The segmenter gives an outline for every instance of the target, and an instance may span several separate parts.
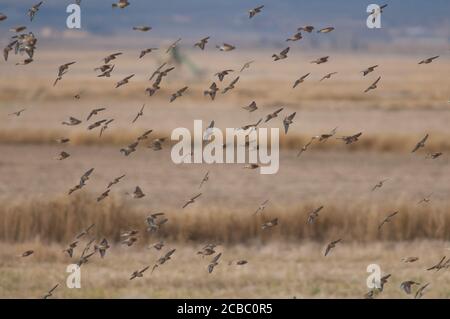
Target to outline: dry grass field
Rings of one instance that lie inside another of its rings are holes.
[[[185,65],[176,65],[178,73],[169,74],[158,93],[151,97],[145,95],[149,75],[163,62],[159,53],[137,60],[138,51],[125,50],[117,62],[117,69],[110,79],[98,79],[94,70],[106,53],[95,49],[87,51],[38,51],[36,61],[28,66],[1,65],[0,100],[0,298],[38,298],[59,282],[54,298],[339,298],[362,298],[366,292],[367,265],[375,263],[392,276],[379,298],[412,298],[399,288],[401,281],[411,280],[430,284],[423,298],[450,298],[450,274],[448,269],[425,271],[450,252],[450,161],[450,94],[448,82],[449,56],[444,56],[430,65],[417,65],[424,56],[335,53],[327,64],[315,65],[308,62],[329,53],[295,50],[286,61],[272,63],[270,51],[238,51],[229,53],[182,51],[203,72],[196,78]],[[293,112],[298,112],[288,135],[281,133],[280,171],[274,175],[260,175],[258,170],[244,170],[242,164],[172,164],[169,140],[159,152],[145,147],[154,137],[168,137],[175,127],[193,128],[193,119],[202,119],[205,125],[214,119],[218,128],[237,127],[251,123],[280,107],[285,108],[280,116],[264,126],[283,128],[282,118]],[[72,260],[62,251],[77,234],[93,222],[95,226],[90,235],[98,241],[106,237],[112,246],[103,260],[96,254],[82,269],[82,289],[65,288],[66,266],[77,261],[86,239],[82,240]],[[238,74],[241,78],[235,90],[211,101],[201,93],[216,79],[211,75],[227,67],[236,70],[218,85],[223,88]],[[107,107],[97,118],[116,119],[99,139],[97,130],[87,130],[86,116],[95,107]],[[128,278],[134,270],[151,265],[169,248],[177,248],[173,258],[150,274],[132,281]],[[222,260],[211,275],[206,268],[212,256],[203,258],[195,253],[206,243],[221,243],[217,250],[223,253]],[[150,213],[163,211],[169,221],[155,234],[147,234],[145,219]],[[148,129],[154,129],[150,139],[127,158],[118,151]],[[312,137],[336,128],[337,135],[325,143],[315,143],[298,158],[296,153]],[[120,231],[139,229],[139,241],[132,248],[120,244]],[[56,87],[52,86],[58,65],[71,60],[78,62]],[[95,169],[86,187],[69,196],[67,192],[90,167]],[[111,180],[124,173],[126,178],[111,188],[110,196],[100,202],[95,201]],[[360,141],[349,146],[334,138],[363,131]],[[133,72],[137,75],[126,88],[114,89],[114,83]],[[184,85],[190,85],[186,95],[169,104],[169,96]],[[134,200],[125,194],[139,185],[147,196]],[[329,256],[323,257],[325,245],[339,238],[343,239]],[[427,132],[430,136],[425,147],[412,155],[411,150]],[[363,93],[379,72],[383,77],[377,90]],[[84,122],[74,128],[61,125],[71,115]],[[379,70],[365,77],[358,72],[373,64],[380,64]],[[313,225],[307,223],[309,212],[324,205]],[[292,89],[293,81],[310,71],[312,75],[296,89]],[[260,109],[250,114],[241,108],[255,99]],[[188,198],[200,192],[203,196],[185,209],[181,208]],[[163,239],[167,245],[160,252],[147,246]],[[262,223],[278,217],[278,226],[262,230]],[[378,230],[383,218],[395,211],[400,212]],[[130,123],[145,102],[144,114],[135,124]],[[270,200],[263,213],[253,214],[264,200]],[[419,256],[416,263],[402,263],[402,257]],[[63,149],[72,156],[61,161],[55,159]],[[329,80],[318,82],[324,73],[339,72]],[[249,70],[238,72],[244,62],[255,60]],[[70,137],[70,143],[63,145],[54,142],[58,137]],[[199,189],[199,184],[208,170],[211,179]],[[228,262],[246,259],[249,263],[240,267]],[[18,257],[29,248],[36,252],[27,258]],[[444,152],[438,159],[426,158],[431,152]],[[7,115],[22,108],[27,110],[19,117]],[[372,192],[373,185],[385,179],[384,186]],[[429,203],[418,203],[431,194]]]

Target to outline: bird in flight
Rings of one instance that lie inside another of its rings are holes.
[[[326,79],[330,79],[332,75],[339,73],[337,72],[333,72],[329,73],[324,76],[319,80],[322,81]]]
[[[107,109],[103,107],[101,108],[97,108],[92,110],[89,114],[86,120],[87,121],[89,121],[92,116],[96,115],[100,112],[105,110]]]
[[[220,253],[214,257],[208,266],[208,273],[212,273],[214,269],[214,267],[218,265],[219,264],[218,261],[220,258],[222,254],[223,253]]]
[[[312,211],[308,216],[307,223],[309,224],[313,224],[316,218],[320,216],[319,215],[318,213],[324,208],[324,206],[320,206]]]
[[[441,152],[436,152],[432,153],[428,153],[426,157],[427,158],[435,159],[443,155],[443,153]]]
[[[203,184],[207,182],[209,179],[209,171],[207,171],[207,172],[204,176],[199,186],[199,190],[201,188]]]
[[[167,48],[166,53],[166,54],[175,49],[180,41],[183,39],[179,38],[175,41]]]
[[[422,203],[429,203],[431,201],[431,197],[433,194],[434,193],[430,193],[430,194],[423,198],[418,202],[418,205]]]
[[[293,88],[296,88],[299,84],[303,83],[306,78],[311,74],[309,73],[306,74],[302,76],[294,82]]]
[[[47,299],[52,296],[53,296],[53,293],[59,285],[60,284],[57,284],[47,292],[43,297],[43,299]]]
[[[278,116],[278,112],[279,113],[285,108],[281,108],[277,110],[272,113],[271,113],[267,115],[266,114],[265,120],[264,122],[266,123],[272,119],[277,117]]]
[[[378,188],[381,188],[388,179],[385,179],[378,182],[378,183],[373,186],[372,191],[374,191]]]
[[[18,117],[27,109],[23,108],[25,109],[21,109],[12,113],[8,114],[9,116],[13,116],[13,115]]]
[[[286,59],[287,57],[287,53],[289,52],[290,48],[291,47],[287,47],[278,54],[273,54],[272,57],[274,60],[274,61],[283,60],[281,59]]]
[[[223,89],[222,94],[224,94],[228,92],[228,91],[233,89],[235,88],[235,84],[238,82],[240,77],[239,76],[237,77],[231,82],[230,83],[228,86]]]
[[[275,218],[262,224],[262,228],[263,230],[265,229],[274,227],[278,225],[278,218]]]
[[[244,109],[250,112],[252,112],[258,109],[258,108],[255,101],[253,101],[247,106],[241,107]]]
[[[338,239],[338,240],[333,241],[327,245],[324,255],[325,256],[326,256],[330,253],[331,249],[335,248],[337,246],[335,245],[339,243],[343,240],[342,239]]]
[[[429,283],[426,283],[426,284],[422,286],[417,290],[415,295],[415,299],[420,299],[423,295],[424,290],[429,286]]]
[[[114,180],[108,183],[107,187],[108,189],[112,187],[114,185],[120,182],[120,180],[126,176],[124,173],[123,175],[122,175],[118,177],[114,178]]]
[[[385,223],[390,222],[393,217],[399,213],[400,212],[396,211],[390,214],[379,224],[378,229],[380,231],[382,227]]]
[[[253,59],[252,61],[247,61],[249,62],[243,63],[245,64],[241,67],[240,72],[242,72],[246,69],[250,68],[250,66],[253,62],[254,63]]]
[[[114,53],[109,55],[104,58],[103,59],[105,65],[112,61],[113,60],[114,60],[119,56],[123,54],[122,52],[116,52],[118,53]]]
[[[226,52],[234,50],[236,47],[230,44],[224,43],[221,45],[216,45],[216,48],[220,50],[221,51]]]
[[[207,44],[209,39],[210,39],[209,35],[208,37],[203,38],[198,42],[194,44],[194,47],[197,47],[201,49],[202,50],[204,50],[206,45]]]
[[[377,85],[381,78],[381,76],[380,76],[375,80],[376,81],[372,83],[364,92],[365,93],[367,93],[369,91],[377,88]]]
[[[378,65],[373,65],[375,66],[371,66],[366,69],[360,72],[364,74],[362,75],[365,76],[370,73],[374,71],[374,69],[378,67]]]
[[[360,133],[354,134],[356,135],[344,136],[336,139],[341,139],[345,141],[346,144],[351,144],[358,141],[360,136],[362,135],[362,132],[358,132]]]
[[[429,134],[426,134],[416,145],[412,151],[412,153],[416,152],[419,149],[425,146],[425,142],[426,142],[429,136]]]
[[[158,48],[149,48],[145,49],[140,52],[139,59],[143,58],[146,54],[150,53],[155,50],[158,50]]]
[[[334,30],[336,29],[333,27],[326,27],[324,28],[323,28],[317,31],[317,33],[328,33],[333,31]]]
[[[165,214],[161,212],[162,213],[155,213],[146,218],[146,221],[148,225],[147,231],[149,232],[153,232],[157,231],[160,227],[168,221],[168,219],[166,218],[158,219],[159,216],[164,216]]]
[[[234,72],[234,70],[229,69],[225,70],[224,70],[217,73],[214,75],[218,77],[220,82],[222,82],[226,75],[227,75],[231,72]]]
[[[119,0],[119,2],[117,3],[113,3],[112,6],[114,8],[118,8],[123,9],[130,5],[129,1],[127,0]]]
[[[269,202],[269,200],[265,200],[264,202],[259,205],[259,206],[253,214],[254,215],[256,215],[258,213],[262,213],[266,207]]]
[[[135,74],[133,74],[128,76],[116,83],[116,87],[114,88],[118,88],[124,85],[129,83],[129,80],[135,76]]]
[[[211,100],[214,100],[216,95],[216,92],[219,90],[215,82],[213,82],[209,88],[209,89],[204,91],[204,94],[205,96],[208,95],[210,96]]]
[[[141,108],[137,114],[136,115],[132,122],[133,123],[135,123],[139,117],[143,116],[144,112],[143,114],[144,107],[145,109],[145,104],[143,104]]]
[[[58,82],[58,81],[62,80],[63,75],[65,75],[68,71],[70,66],[76,63],[77,62],[70,62],[65,64],[64,64],[58,67],[58,71],[56,80],[54,81],[53,86],[55,86]]]
[[[139,199],[144,197],[145,195],[139,186],[136,186],[134,191],[132,192],[134,193],[129,194],[132,198]]]
[[[321,57],[317,59],[310,62],[311,63],[320,64],[328,62],[329,56],[324,56],[326,57]]]
[[[409,280],[401,283],[400,288],[407,294],[411,294],[413,284],[414,285],[420,285],[420,283],[413,281]]]
[[[292,36],[291,37],[286,39],[286,42],[292,41],[293,42],[297,41],[301,39],[302,39],[302,34],[299,32],[296,33]]]
[[[176,250],[177,249],[173,249],[169,251],[165,254],[165,255],[158,259],[156,263],[153,267],[152,269],[152,273],[158,266],[162,265],[167,262],[167,261],[171,259],[171,257]]]
[[[310,33],[314,30],[314,26],[308,25],[300,27],[296,30],[299,31],[304,31]]]
[[[259,6],[249,10],[248,13],[249,11],[249,17],[250,19],[254,17],[257,14],[261,12],[261,11],[264,7],[264,5],[260,5],[262,6]]]
[[[305,152],[308,148],[313,142],[316,138],[317,137],[313,136],[308,143],[303,146],[299,151],[297,155],[298,158],[303,152]]]
[[[98,244],[100,245],[94,245],[94,250],[99,252],[99,253],[102,259],[105,255],[108,248],[109,250],[110,246],[106,238],[102,238],[104,239]]]
[[[171,95],[170,99],[170,103],[171,103],[179,97],[180,97],[184,94],[183,93],[189,88],[186,86],[182,88],[177,91]]]
[[[198,194],[189,199],[182,207],[183,209],[187,207],[189,205],[194,203],[196,199],[197,199],[203,194],[201,193]]]
[[[290,115],[285,117],[283,121],[284,128],[285,132],[285,134],[287,134],[289,127],[293,122],[293,120],[296,114],[296,112],[295,112],[291,114]]]
[[[144,267],[143,269],[134,271],[131,275],[130,280],[132,280],[136,278],[140,278],[143,277],[143,273],[151,267],[149,266]]]
[[[149,26],[134,26],[132,29],[135,31],[138,31],[145,32],[149,31],[153,28]]]
[[[436,59],[440,57],[438,56],[432,56],[434,57],[430,57],[420,61],[418,64],[427,64],[431,63]]]

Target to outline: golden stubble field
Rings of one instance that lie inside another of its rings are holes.
[[[423,298],[450,298],[450,279],[448,269],[425,271],[449,253],[450,216],[448,199],[450,166],[448,158],[450,129],[448,70],[450,62],[447,55],[425,67],[416,63],[424,57],[349,53],[332,54],[329,63],[314,65],[308,62],[330,53],[293,50],[288,60],[272,63],[269,51],[229,53],[182,51],[205,74],[197,78],[186,66],[177,66],[177,73],[170,74],[156,95],[148,98],[144,93],[149,75],[163,60],[160,54],[137,60],[138,52],[127,50],[117,61],[116,71],[110,79],[97,79],[93,70],[107,53],[103,51],[38,51],[36,61],[25,67],[2,63],[0,83],[0,257],[0,297],[37,298],[59,282],[55,298],[122,298],[135,297],[158,298],[266,297],[361,298],[366,292],[367,265],[377,263],[384,272],[393,274],[379,298],[410,298],[399,288],[401,281],[412,280],[430,284]],[[241,165],[175,165],[170,161],[169,142],[160,152],[147,149],[144,144],[128,158],[118,152],[147,129],[154,129],[152,136],[168,136],[175,127],[192,128],[194,119],[203,119],[206,126],[213,119],[219,128],[236,127],[252,123],[279,107],[285,107],[282,115],[265,125],[282,129],[282,118],[293,112],[298,112],[288,135],[281,134],[280,171],[274,175],[260,175],[258,170],[244,170]],[[82,289],[65,289],[65,267],[79,258],[84,242],[77,248],[74,259],[69,259],[62,251],[80,231],[92,223],[96,224],[91,235],[98,240],[106,237],[112,246],[103,260],[96,255],[82,269]],[[222,88],[239,74],[241,80],[234,90],[211,101],[201,94],[214,79],[212,74],[226,68],[237,70],[218,85]],[[322,144],[315,144],[298,158],[297,151],[314,135],[327,132],[338,126],[338,136],[363,132],[360,142],[347,146],[335,139]],[[154,263],[163,253],[146,247],[160,239],[166,242],[163,252],[173,247],[177,249],[172,260],[142,278],[129,281],[132,271]],[[95,106],[108,108],[95,119],[114,118],[114,122],[100,140],[97,131],[87,131],[86,117]],[[209,242],[221,243],[222,260],[212,274],[206,273],[211,256],[203,258],[195,253]],[[163,210],[170,221],[155,235],[145,234],[145,216]],[[140,229],[139,241],[132,248],[120,245],[120,231]],[[66,193],[90,167],[96,168],[87,186],[70,197]],[[78,62],[56,87],[52,87],[58,65],[73,60]],[[110,196],[98,204],[96,200],[109,181],[123,174],[127,176],[112,188]],[[425,133],[431,134],[426,147],[413,155],[409,152]],[[129,85],[116,90],[113,83],[132,73],[137,75]],[[185,85],[190,87],[184,96],[169,104],[169,95]],[[361,93],[379,74],[383,76],[379,88],[367,94]],[[327,243],[338,238],[344,239],[326,258],[322,254]],[[323,204],[323,208],[313,226],[306,223],[309,212]],[[84,121],[80,126],[66,127],[60,124],[71,115]],[[137,200],[125,195],[139,185],[147,196]],[[197,203],[181,210],[185,201],[198,192],[204,193]],[[273,218],[279,218],[279,226],[262,231],[261,224]],[[255,100],[260,108],[251,115],[240,108]],[[310,78],[294,90],[291,85],[297,78],[310,71]],[[375,63],[381,66],[365,78],[358,72]],[[398,214],[378,232],[378,226],[387,215],[398,210]],[[130,122],[145,102],[144,115],[134,125]],[[262,215],[253,216],[254,211],[268,198],[269,202]],[[72,138],[68,145],[55,144],[54,139],[63,136]],[[72,155],[60,162],[55,158],[63,149]],[[241,64],[255,59],[249,70],[239,73]],[[420,257],[416,263],[404,264],[401,259],[410,256]],[[445,153],[436,160],[426,159],[427,152]],[[327,72],[338,72],[331,80],[318,81]],[[199,190],[199,184],[208,170],[211,179]],[[372,192],[372,187],[382,179],[388,179],[383,187]],[[27,109],[19,118],[7,115],[21,108]],[[30,248],[36,252],[27,258],[17,257]],[[249,263],[241,266],[227,264],[245,258]],[[430,203],[417,203],[431,194]]]

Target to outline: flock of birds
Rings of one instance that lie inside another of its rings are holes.
[[[97,254],[103,259],[111,246],[105,237],[96,244],[96,239],[89,236],[90,231],[96,226],[92,224],[76,236],[63,252],[72,258],[81,238],[89,238],[77,262],[80,267]],[[4,50],[4,60],[8,60],[9,53],[14,50],[14,54],[26,54],[27,58],[17,65],[26,65],[33,62],[34,53],[36,49],[37,39],[32,32],[24,33],[26,26],[18,26],[10,29],[14,33]],[[148,80],[153,84],[144,91],[150,96],[154,95],[160,88],[162,81],[175,67],[163,63],[152,74]],[[147,265],[132,272],[129,279],[141,278],[149,268],[152,272],[171,260],[176,250],[172,248],[166,252],[152,265]],[[214,256],[206,268],[210,274],[219,263],[222,253],[215,250],[219,244],[209,243],[197,251],[200,256]],[[110,63],[116,60],[123,52],[116,52],[103,58],[103,64],[95,68],[98,77],[110,77],[116,66]],[[151,214],[146,220],[148,232],[157,232],[168,220],[163,212]],[[136,138],[134,142],[119,150],[124,156],[128,156],[135,151],[139,144],[148,138],[153,130],[148,130]],[[413,285],[420,286],[415,293],[415,298],[420,298],[430,283],[422,284],[409,280],[402,283],[400,287],[406,294],[411,294]],[[305,152],[314,141],[325,142],[336,134],[337,127],[329,132],[311,138],[299,151],[298,156]],[[131,246],[138,241],[139,230],[128,230],[120,234],[121,244]],[[265,123],[277,117],[284,108],[280,108],[252,124],[245,125],[239,128],[246,131],[256,129],[261,122]],[[88,131],[100,127],[99,138],[115,119],[102,119],[89,124]],[[67,191],[69,195],[85,186],[94,170],[92,167],[81,176],[79,182]],[[299,28],[286,42],[294,42],[303,39],[302,32],[311,33],[315,30],[315,26],[307,25]],[[58,84],[76,62],[72,61],[59,66],[53,86]],[[101,201],[108,197],[112,186],[119,183],[125,176],[125,174],[114,178],[96,200]],[[382,291],[391,274],[381,277],[381,286],[368,292],[365,297],[372,298]],[[427,269],[429,271],[450,268],[450,260],[444,256],[438,263]],[[219,89],[215,81],[204,91],[204,95],[214,100]],[[359,132],[353,135],[338,137],[346,144],[357,143],[363,132]],[[311,224],[315,222],[324,206],[320,206],[308,214],[307,224]],[[331,242],[325,247],[324,256],[328,256],[342,241],[342,237]],[[280,52],[272,55],[273,61],[287,59],[291,47],[287,47]],[[30,21],[34,19],[44,1],[40,1],[28,10]],[[296,115],[295,111],[283,119],[284,130],[286,134]],[[153,139],[149,147],[156,151],[161,150],[165,138]],[[220,83],[235,70],[225,69],[214,74]],[[185,86],[169,96],[170,103],[181,97],[189,88]],[[378,76],[363,92],[367,93],[378,88],[382,76]],[[136,186],[133,192],[127,194],[136,199],[142,198],[146,195],[140,187]],[[430,135],[426,134],[412,149],[413,153],[424,147]],[[234,45],[224,43],[216,46],[219,51],[227,52],[237,49]],[[125,86],[136,74],[132,74],[116,82],[115,89]],[[224,94],[235,88],[240,78],[239,75],[220,92]],[[265,6],[261,5],[248,11],[250,20],[261,13]],[[72,116],[61,125],[73,126],[80,125],[83,121]],[[201,50],[205,49],[210,38],[208,35],[193,45]],[[267,229],[278,225],[278,217],[261,224],[261,229]],[[390,222],[399,212],[395,211],[387,216],[378,226],[378,230],[382,229],[383,225]],[[88,114],[86,122],[106,110],[106,108],[95,108]],[[112,4],[113,8],[124,9],[130,5],[129,1],[121,0]],[[182,207],[183,209],[192,204],[201,197],[202,193],[198,193],[187,200]],[[292,83],[294,89],[306,80],[310,73],[306,73]],[[257,209],[253,215],[262,214],[270,200],[265,200]],[[378,65],[372,65],[361,71],[364,77],[375,71]],[[251,113],[258,109],[257,105],[255,101],[242,108]],[[328,63],[330,56],[324,56],[310,62],[316,64]],[[140,59],[159,48],[146,48],[139,53]],[[334,27],[329,26],[319,29],[317,33],[325,34],[335,31]],[[430,64],[440,56],[434,56],[420,60],[419,64]],[[159,241],[149,247],[161,251],[165,245],[164,241]],[[133,30],[144,32],[151,30],[151,26],[134,26]],[[180,37],[167,48],[166,53],[170,53],[181,41]],[[134,124],[144,113],[145,103],[133,119]],[[51,297],[60,284],[57,284],[45,294],[44,298]],[[384,179],[375,184],[371,191],[381,188],[388,179]],[[208,171],[200,182],[199,189],[210,179]],[[328,80],[338,72],[330,72],[322,77],[319,81]],[[69,153],[62,151],[56,159],[63,160],[69,157]],[[417,261],[419,257],[407,257],[403,261],[408,264]],[[435,159],[442,155],[442,152],[429,153],[427,157]],[[229,262],[241,266],[247,264],[247,259]],[[240,73],[249,68],[254,61],[249,61],[242,66]],[[20,256],[24,258],[32,255],[34,251],[29,249]],[[57,140],[60,144],[70,143],[70,138],[61,138]],[[431,194],[421,200],[418,204],[429,203]],[[19,116],[27,109],[21,109],[9,115]],[[247,164],[245,168],[256,169],[259,164]],[[215,126],[213,120],[206,130],[205,135]],[[8,18],[0,12],[0,22]],[[80,93],[73,97],[80,100]],[[387,5],[383,5],[380,9],[385,9]],[[81,0],[76,2],[81,5]]]

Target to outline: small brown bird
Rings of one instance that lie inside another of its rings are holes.
[[[336,29],[333,27],[326,27],[324,28],[323,28],[317,31],[317,33],[328,33]]]
[[[58,82],[58,81],[62,80],[63,75],[65,75],[68,71],[70,66],[76,63],[77,62],[70,62],[65,64],[64,64],[58,67],[58,70],[57,77],[54,82],[53,85],[54,87]]]
[[[62,144],[67,143],[71,140],[68,138],[59,138],[55,140],[56,142]]]
[[[39,10],[40,7],[43,3],[43,1],[40,1],[40,2],[32,6],[28,11],[28,16],[30,17],[30,21],[34,21],[33,20],[36,14]]]
[[[423,295],[424,290],[429,286],[429,283],[427,283],[421,287],[417,290],[415,295],[415,299],[420,299]]]
[[[444,256],[438,263],[427,269],[426,270],[428,271],[436,269],[436,271],[438,271],[443,268],[445,264],[444,262],[446,258],[446,256]]]
[[[411,294],[412,286],[415,285],[420,285],[420,283],[413,281],[409,280],[401,283],[400,288],[407,294]]]
[[[150,130],[148,130],[146,131],[137,138],[137,141],[139,141],[147,139],[148,137],[153,131],[151,128]]]
[[[177,47],[178,43],[183,39],[179,38],[171,44],[166,51],[166,55],[168,53]]]
[[[434,57],[427,58],[423,60],[422,60],[417,64],[428,64],[432,62],[436,59],[440,57],[438,56],[432,56]]]
[[[209,179],[209,171],[207,171],[207,172],[204,176],[199,186],[199,190],[203,185],[203,184],[207,182]]]
[[[327,256],[331,250],[331,249],[335,248],[336,244],[340,243],[342,240],[343,239],[339,239],[334,241],[333,241],[327,245],[324,255],[325,256]]]
[[[373,186],[372,191],[375,191],[377,188],[381,188],[384,184],[385,182],[389,180],[390,179],[385,179],[378,182],[378,183]]]
[[[242,72],[246,69],[250,68],[250,65],[256,61],[251,60],[253,61],[249,61],[245,63],[243,63],[245,64],[241,67],[240,72]]]
[[[133,74],[128,76],[116,83],[116,87],[114,88],[119,88],[121,86],[129,83],[129,80],[135,76],[135,74]]]
[[[306,78],[311,74],[309,73],[306,74],[302,76],[294,82],[293,88],[296,88],[299,84],[303,83]]]
[[[166,138],[156,138],[158,139],[154,139],[150,145],[147,147],[153,149],[154,151],[158,151],[162,150],[162,146]]]
[[[88,130],[91,130],[97,127],[102,126],[102,124],[103,124],[108,120],[106,119],[102,119],[104,120],[100,120],[93,123],[88,126]]]
[[[436,152],[432,153],[428,153],[426,157],[427,158],[435,159],[443,155],[443,153],[441,152]]]
[[[112,6],[114,8],[118,8],[123,9],[130,5],[129,1],[127,0],[119,0],[119,2],[117,3],[113,3]]]
[[[134,271],[131,275],[130,280],[137,278],[139,278],[143,277],[143,273],[151,267],[149,266],[144,267],[143,269]]]
[[[318,213],[325,207],[323,206],[321,206],[315,209],[309,214],[307,222],[309,224],[313,224],[315,220],[319,215]]]
[[[198,194],[188,200],[182,207],[183,209],[189,205],[194,203],[196,199],[200,197],[203,194],[201,193]]]
[[[296,30],[300,31],[304,31],[310,33],[314,30],[314,26],[309,25],[305,25],[307,26],[300,27]]]
[[[69,121],[64,121],[63,120],[62,125],[66,125],[71,126],[79,125],[82,121],[78,119],[73,117],[69,117]]]
[[[402,259],[402,262],[407,263],[412,263],[420,259],[418,258],[420,257],[416,257],[412,256],[413,257],[407,257]]]
[[[293,120],[296,114],[296,112],[295,112],[291,114],[290,115],[285,117],[283,121],[284,128],[285,132],[285,134],[287,134],[289,127],[293,122]]]
[[[58,155],[59,156],[55,158],[58,160],[63,160],[69,157],[70,155],[70,154],[64,151],[63,151]]]
[[[384,288],[384,286],[387,282],[387,281],[391,276],[391,274],[388,274],[386,275],[382,277],[381,276],[380,282],[380,286],[379,291],[382,292]]]
[[[131,236],[126,238],[121,241],[121,244],[126,245],[129,247],[131,247],[134,243],[138,241],[138,238]]]
[[[108,64],[113,60],[114,60],[119,56],[123,54],[122,52],[119,52],[111,54],[104,58],[103,57],[104,64]]]
[[[73,252],[76,247],[77,247],[78,241],[73,241],[75,242],[70,243],[68,248],[62,251],[65,252],[70,256],[68,257],[72,258],[73,256]]]
[[[374,69],[378,67],[378,65],[373,65],[375,66],[371,66],[366,69],[360,72],[364,74],[362,75],[365,76],[370,73],[374,71]]]
[[[133,143],[124,148],[120,149],[121,154],[122,153],[126,156],[128,156],[132,153],[136,151],[136,147],[138,146],[139,142],[137,141]]]
[[[25,59],[21,62],[16,63],[15,65],[26,65],[32,63],[34,60],[31,58],[27,58]]]
[[[240,265],[241,266],[246,264],[249,262],[246,260],[238,260],[236,263],[236,265]]]
[[[426,134],[416,145],[412,151],[412,153],[416,152],[419,149],[425,146],[425,142],[426,142],[429,136],[429,134]]]
[[[279,109],[274,112],[267,115],[266,116],[264,122],[265,123],[266,123],[272,119],[277,117],[278,116],[278,112],[279,113],[285,108],[281,108]]]
[[[211,100],[214,100],[216,95],[216,92],[219,90],[215,82],[213,82],[209,88],[209,89],[204,91],[204,94],[205,96],[208,95],[210,96]]]
[[[152,27],[148,26],[134,26],[132,29],[136,31],[146,32],[152,29]]]
[[[163,265],[166,262],[171,259],[171,257],[176,250],[177,249],[173,249],[169,251],[165,254],[165,255],[158,259],[156,264],[154,265],[152,269],[152,273],[159,265]]]
[[[23,108],[25,109],[21,109],[12,113],[8,114],[9,116],[13,116],[13,115],[18,117],[27,109]]]
[[[376,81],[372,83],[364,92],[365,93],[367,93],[369,91],[377,88],[377,85],[381,78],[381,76],[380,76],[375,80]]]
[[[237,77],[226,87],[224,89],[222,92],[222,94],[224,94],[228,92],[228,91],[233,89],[235,88],[235,84],[238,82],[240,77],[239,76]]]
[[[103,133],[108,127],[109,124],[115,120],[113,119],[109,119],[111,120],[106,121],[101,128],[99,135],[99,137],[101,137]]]
[[[248,13],[249,11],[249,17],[250,19],[254,17],[257,14],[261,12],[261,11],[264,7],[264,5],[260,5],[262,6],[259,6],[249,10]]]
[[[208,273],[212,273],[214,269],[214,267],[218,265],[219,264],[218,261],[220,258],[222,254],[223,253],[220,253],[214,257],[208,266]]]
[[[385,223],[390,222],[393,217],[399,213],[400,212],[396,211],[390,214],[379,224],[378,229],[380,231],[382,227]]]
[[[243,126],[238,129],[240,129],[245,131],[249,129],[255,129],[262,121],[262,119],[259,119],[258,122],[257,122],[253,124],[248,124]]]
[[[189,88],[186,86],[182,88],[177,91],[171,95],[170,99],[170,103],[171,103],[179,97],[180,97],[184,94],[183,93]]]
[[[164,246],[164,241],[160,241],[156,243],[151,246],[152,247],[156,249],[157,250],[161,250]],[[149,248],[150,250],[150,247]]]
[[[168,219],[166,218],[157,218],[160,216],[164,216],[165,214],[161,212],[162,213],[156,213],[152,214],[146,218],[146,221],[148,225],[147,231],[150,232],[154,232],[160,229],[160,227],[168,221]]]
[[[27,257],[33,254],[35,252],[32,250],[28,250],[26,251],[23,253],[22,253],[21,257]]]
[[[429,203],[431,201],[431,197],[433,194],[434,193],[430,193],[429,195],[421,199],[418,203],[418,204],[425,203]]]
[[[53,293],[59,285],[60,284],[56,284],[55,286],[48,291],[46,295],[43,296],[43,299],[47,299],[52,296],[53,296]]]
[[[139,199],[144,197],[145,195],[139,186],[136,186],[134,191],[132,192],[134,193],[128,194],[132,196],[132,198]]]
[[[128,230],[130,231],[125,231],[120,234],[120,237],[124,237],[125,238],[129,237],[133,237],[139,233],[139,231],[137,230]]]
[[[273,53],[272,58],[274,58],[274,61],[283,60],[281,59],[286,59],[287,57],[287,53],[289,52],[290,48],[291,47],[287,47],[278,54],[274,54]]]
[[[120,182],[120,180],[126,176],[125,174],[124,174],[120,176],[115,178],[114,179],[113,181],[109,182],[107,187],[108,189],[112,187],[114,185]]]
[[[339,73],[337,72],[331,72],[333,73],[329,73],[324,76],[319,80],[322,81],[326,79],[330,79],[332,75]]]
[[[25,26],[18,26],[16,27],[10,28],[10,30],[9,31],[17,33],[21,32],[27,29],[27,27]]]
[[[205,47],[208,42],[209,38],[210,39],[209,35],[208,37],[203,38],[198,42],[194,44],[194,47],[197,47],[201,49],[202,50],[204,50]]]
[[[250,163],[252,164],[248,164],[243,167],[245,169],[255,169],[259,167],[259,166],[258,164]]]
[[[313,136],[308,143],[303,146],[299,151],[297,155],[298,158],[303,152],[305,152],[308,148],[313,142],[316,138],[317,137]]]
[[[254,213],[253,215],[255,215],[260,212],[262,215],[262,213],[266,207],[269,202],[269,200],[266,200],[262,203],[261,203]]]
[[[344,136],[336,139],[341,139],[345,141],[346,144],[351,144],[358,141],[360,136],[362,135],[362,132],[360,132],[354,135],[348,136]]]
[[[90,230],[96,225],[94,224],[92,224],[89,226],[76,236],[76,239],[79,239],[84,236],[88,235]]]
[[[108,69],[103,72],[96,77],[108,77],[108,79],[111,75],[111,74],[115,67],[115,65],[112,65],[111,68]]]
[[[221,51],[226,52],[234,50],[236,47],[230,44],[224,43],[221,45],[216,45],[216,48],[220,50]]]
[[[109,250],[110,246],[107,241],[106,238],[103,238],[99,245],[95,245],[94,248],[95,251],[98,251],[102,259],[105,255],[108,248]]]
[[[99,202],[109,196],[110,189],[108,189],[100,195],[97,199],[97,202]]]
[[[299,32],[296,33],[292,36],[291,37],[286,39],[286,42],[293,41],[291,42],[297,41],[301,39],[302,39],[302,34]]]
[[[253,101],[247,106],[241,107],[244,109],[250,112],[252,112],[258,109],[258,108],[255,101]]]
[[[217,76],[218,76],[220,82],[222,82],[226,75],[227,75],[231,72],[234,72],[234,70],[228,69],[229,70],[224,70],[219,72],[214,75]]]
[[[158,48],[149,48],[145,49],[140,52],[139,59],[143,58],[146,54],[150,53],[155,50],[158,50]]]
[[[89,121],[92,116],[96,115],[100,112],[106,110],[106,108],[102,107],[104,108],[97,108],[92,110],[89,114],[86,120],[87,121]]]
[[[278,225],[278,218],[273,218],[275,219],[266,222],[262,224],[262,228],[263,230],[269,228],[274,227]]]
[[[328,62],[329,56],[324,56],[326,57],[321,57],[317,59],[310,62],[311,63],[320,64]]]
[[[1,13],[0,14],[0,21],[3,21],[7,19],[7,16],[5,14]]]
[[[133,123],[135,123],[139,117],[143,116],[144,112],[143,114],[144,107],[145,109],[145,104],[143,104],[141,108],[137,114],[136,115],[132,122]]]
[[[325,133],[315,137],[318,138],[319,138],[319,142],[325,142],[331,137],[335,135],[337,130],[337,128],[336,126],[333,130],[328,133]]]

